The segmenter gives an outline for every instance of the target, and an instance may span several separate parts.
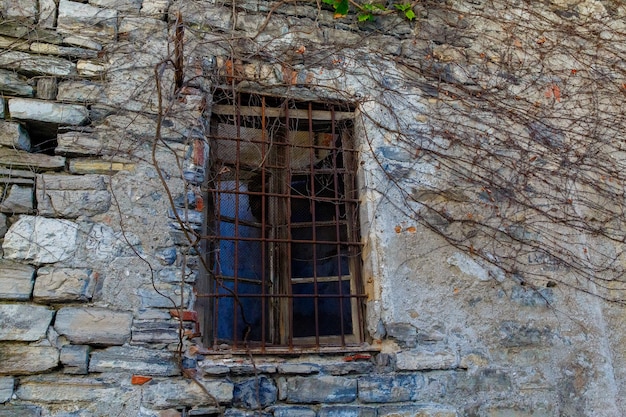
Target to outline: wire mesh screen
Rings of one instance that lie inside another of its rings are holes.
[[[231,99],[225,95],[216,97],[210,145],[210,177],[208,185],[206,242],[208,271],[208,291],[198,296],[207,300],[208,316],[206,328],[212,346],[232,349],[306,346],[315,347],[330,346],[345,347],[363,342],[362,316],[364,296],[360,279],[361,253],[355,173],[357,156],[353,143],[352,111],[335,106],[241,94]]]

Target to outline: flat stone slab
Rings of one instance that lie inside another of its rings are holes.
[[[36,264],[45,264],[54,263],[66,260],[72,257],[76,251],[77,247],[78,225],[68,220],[50,219],[38,216],[21,216],[6,233],[3,246],[5,259],[9,259],[29,261]]]
[[[92,352],[89,364],[89,372],[130,372],[143,375],[164,376],[172,376],[181,375],[176,356],[170,352],[133,347],[121,347],[115,346],[107,349]]]
[[[9,112],[12,118],[24,120],[31,120],[68,125],[82,125],[87,122],[89,115],[89,111],[85,106],[73,104],[66,104],[34,99],[22,98],[13,98],[8,101],[9,107]]]
[[[196,406],[215,405],[212,399],[207,396],[204,390],[195,383],[187,379],[169,379],[154,381],[143,389],[143,404],[147,407],[155,409],[165,409],[173,407],[188,406]],[[216,398],[221,403],[228,403],[232,401],[234,385],[230,382],[223,380],[199,380],[210,394]]]
[[[25,301],[29,300],[33,289],[35,270],[33,266],[7,261],[0,261],[0,300],[14,300]]]
[[[97,274],[91,269],[60,268],[48,267],[42,267],[37,272],[37,277],[34,286],[33,297],[35,302],[55,302],[88,301],[92,298],[95,287]]]
[[[57,333],[64,336],[74,344],[111,345],[121,345],[130,340],[132,319],[132,314],[128,312],[116,311],[103,308],[89,307],[66,307],[58,310],[54,326]]]
[[[0,56],[0,67],[34,75],[47,75],[63,77],[73,76],[77,74],[76,65],[72,62],[63,58],[47,56],[40,56],[18,51],[4,51]]]
[[[57,367],[59,362],[59,352],[57,348],[46,346],[31,346],[22,344],[0,343],[1,372],[6,375],[25,375],[45,372]]]
[[[460,417],[455,408],[438,405],[422,404],[418,405],[398,405],[382,406],[378,408],[378,417]]]
[[[140,9],[142,4],[142,0],[90,0],[90,4],[101,7],[109,9],[113,9],[121,11],[132,12],[138,12]]]
[[[115,39],[117,28],[117,19],[118,13],[116,10],[106,9],[76,2],[65,0],[61,0],[59,3],[57,23],[57,32],[65,34],[72,34],[84,36],[96,41],[109,41]]]
[[[119,395],[119,383],[100,378],[73,376],[46,375],[32,377],[20,379],[20,383],[15,393],[20,400],[48,403],[64,403],[87,402],[96,401],[108,398],[111,399]]]
[[[20,168],[29,169],[37,171],[46,170],[54,170],[63,169],[65,166],[65,158],[60,156],[53,156],[42,154],[33,154],[23,151],[8,148],[0,147],[0,165],[9,166],[13,168]]]
[[[74,218],[82,215],[89,216],[105,213],[111,205],[111,196],[107,189],[107,184],[103,175],[86,175],[82,176],[66,175],[48,175],[44,174],[37,177],[36,195],[39,214],[44,216]]]
[[[68,47],[45,43],[35,42],[30,45],[30,50],[36,53],[42,54],[55,55],[66,56],[74,58],[84,58],[88,59],[93,58],[97,58],[97,51],[89,49],[80,48],[76,47]]]
[[[339,416],[344,417],[377,417],[377,410],[375,407],[353,406],[348,406],[339,405],[335,406],[324,406],[318,411],[317,417],[335,417]],[[422,417],[418,415],[417,417]]]
[[[27,304],[0,304],[0,341],[36,341],[44,338],[54,313],[54,311],[44,306],[40,306]]]
[[[67,80],[59,83],[58,87],[57,100],[64,102],[90,103],[98,101],[103,97],[104,91],[104,86],[95,82],[87,80]]]
[[[80,174],[112,174],[121,171],[135,171],[135,164],[127,162],[120,162],[97,160],[82,158],[75,158],[70,161],[69,169],[71,173]]]

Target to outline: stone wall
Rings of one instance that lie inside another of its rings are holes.
[[[471,1],[415,2],[416,22],[395,14],[380,15],[375,22],[358,23],[354,14],[340,20],[314,2],[239,1],[233,4],[188,0],[0,0],[0,238],[0,416],[310,416],[524,417],[622,415],[626,358],[623,353],[622,308],[595,295],[596,281],[574,283],[580,269],[557,267],[538,250],[517,255],[529,268],[514,275],[500,264],[498,247],[490,259],[485,238],[465,248],[449,244],[458,224],[475,219],[467,213],[470,188],[432,191],[465,168],[473,150],[448,142],[455,132],[490,138],[489,150],[498,155],[519,151],[498,140],[500,129],[529,144],[534,154],[511,158],[542,162],[537,171],[552,165],[552,156],[570,152],[565,145],[583,125],[561,134],[564,121],[573,115],[602,120],[603,108],[612,106],[611,119],[597,131],[598,138],[619,143],[623,130],[624,53],[626,8],[618,2],[565,0],[544,2]],[[188,196],[200,193],[202,171],[190,171],[189,148],[203,139],[214,85],[226,82],[250,91],[308,99],[338,99],[357,103],[356,133],[361,147],[360,173],[369,349],[357,353],[248,356],[212,353],[199,343],[194,287],[200,262],[185,230],[199,229],[204,219]],[[489,110],[502,103],[521,103],[551,121],[548,127],[500,119]],[[611,252],[618,263],[623,243],[583,230],[577,238],[589,240],[581,259]],[[603,74],[596,85],[568,77],[585,72]],[[442,169],[442,162],[431,156],[448,153],[456,158],[453,170]],[[497,173],[521,176],[520,165],[498,167]],[[510,228],[532,233],[526,214]],[[558,217],[542,229],[561,230]],[[618,177],[624,161],[610,159]],[[617,158],[617,149],[595,152]],[[182,48],[174,31],[182,24]],[[448,224],[458,212],[466,221]],[[591,219],[593,206],[579,206]],[[547,180],[532,189],[550,188]],[[446,210],[425,210],[442,204]]]

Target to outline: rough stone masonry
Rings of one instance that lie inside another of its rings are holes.
[[[544,284],[568,273],[536,251],[525,255],[539,284],[527,285],[467,250],[447,245],[440,235],[400,208],[408,192],[415,199],[412,206],[445,204],[451,215],[468,200],[454,190],[433,195],[431,187],[446,176],[440,164],[397,142],[395,132],[401,131],[425,151],[443,152],[452,148],[445,135],[432,135],[433,129],[447,120],[493,138],[482,113],[498,103],[534,102],[529,109],[559,108],[576,84],[573,71],[602,74],[604,86],[615,85],[616,97],[625,80],[626,8],[621,2],[593,0],[509,1],[497,0],[412,2],[417,19],[384,12],[372,22],[358,22],[357,10],[339,20],[329,5],[309,1],[91,0],[0,0],[0,377],[0,417],[196,416],[411,417],[477,417],[620,416],[626,414],[626,372],[624,308],[590,295],[594,288]],[[360,142],[361,221],[367,301],[367,347],[361,351],[329,353],[311,351],[295,355],[241,355],[208,351],[197,336],[196,289],[201,262],[185,231],[201,230],[204,215],[187,198],[202,172],[183,173],[192,140],[204,140],[203,126],[210,116],[214,84],[241,82],[236,88],[304,99],[351,100],[363,117],[354,127]],[[530,127],[502,126],[521,140],[530,136],[541,158],[564,151],[572,133],[537,124]],[[464,92],[476,98],[489,91],[498,99],[475,108],[453,97]],[[541,46],[574,42],[572,55],[545,54]],[[176,26],[184,25],[183,65],[175,64]],[[605,253],[622,253],[620,240],[596,241]],[[623,141],[624,122],[615,118],[611,141]],[[425,211],[440,228],[453,228],[442,215]],[[576,164],[563,162],[554,170],[565,170]],[[524,74],[514,68],[523,63],[531,69]],[[598,38],[606,48],[595,53]],[[600,56],[610,50],[614,60]]]

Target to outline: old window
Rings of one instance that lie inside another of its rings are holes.
[[[230,349],[253,348],[269,351],[274,348],[313,347],[317,349],[328,347],[340,348],[358,344],[363,341],[362,314],[363,294],[360,280],[361,252],[355,172],[357,155],[353,142],[353,114],[350,108],[247,94],[229,95],[223,92],[214,98],[210,144],[210,163],[208,187],[206,245],[208,272],[206,286],[198,296],[206,306],[205,331],[209,337],[208,344],[215,347],[227,345]]]

